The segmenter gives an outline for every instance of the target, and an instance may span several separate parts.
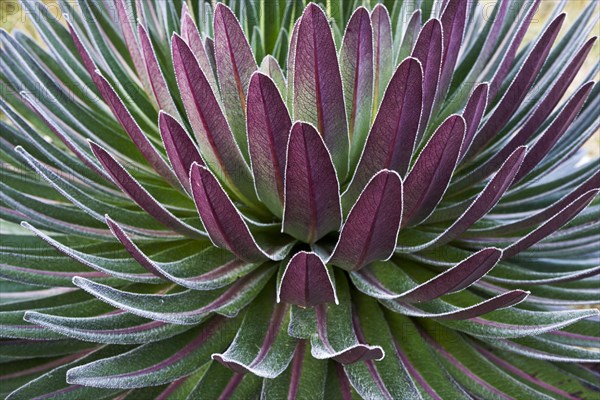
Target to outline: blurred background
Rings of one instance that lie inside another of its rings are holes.
[[[40,38],[28,17],[21,9],[18,0],[0,0],[0,27],[10,32],[17,29],[27,32],[31,36],[39,40]],[[542,0],[540,7],[524,41],[525,44],[530,40],[537,37],[560,0]],[[573,23],[584,8],[592,2],[600,2],[597,0],[567,0],[563,10],[568,14],[566,20],[563,26],[562,33],[566,32],[568,27]],[[600,59],[600,41],[597,41],[579,75],[579,80],[575,81],[571,90],[573,90],[583,83],[584,77],[590,73],[594,66]],[[600,132],[598,130],[586,145],[585,149],[589,153],[590,157],[596,157],[600,156]],[[60,9],[55,0],[44,0],[48,7],[51,14],[62,19]],[[598,21],[598,15],[600,12],[600,7],[596,8],[596,24],[591,35],[600,36],[600,24]],[[488,4],[494,4],[496,0],[480,0],[484,5]],[[595,78],[596,82],[600,76],[596,76]]]

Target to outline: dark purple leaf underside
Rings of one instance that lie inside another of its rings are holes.
[[[201,165],[204,165],[196,145],[185,130],[175,118],[168,114],[161,111],[159,114],[159,128],[167,154],[174,171],[183,187],[191,194],[191,189],[189,181],[189,173],[191,165],[195,162]]]
[[[558,230],[583,210],[593,200],[600,190],[594,189],[584,194],[556,214],[538,228],[526,236],[504,249],[503,255],[502,259],[508,259],[529,248]]]
[[[578,198],[591,190],[600,189],[600,169],[589,179],[556,203],[536,214],[513,223],[508,224],[492,229],[486,231],[486,235],[498,235],[521,230],[546,221],[559,212]]]
[[[465,133],[465,121],[463,117],[454,115],[444,121],[424,148],[405,181],[403,226],[417,224],[426,218],[435,208],[441,199],[449,183],[456,165]]]
[[[421,302],[433,300],[447,294],[463,290],[481,278],[494,267],[499,260],[502,254],[501,250],[494,248],[488,248],[477,252],[454,267],[419,286],[414,290],[407,294],[403,295],[400,300],[410,302]]]
[[[248,143],[245,128],[246,97],[251,76],[258,68],[249,44],[237,19],[231,10],[222,3],[217,3],[213,18],[214,30],[215,58],[219,83],[223,102],[223,106],[230,126],[236,140],[244,155],[248,160]]]
[[[594,85],[594,82],[588,82],[579,89],[568,102],[556,118],[548,128],[535,143],[527,155],[520,170],[515,179],[516,182],[526,176],[530,171],[534,169],[537,165],[548,153],[572,124],[585,103]]]
[[[205,161],[212,169],[216,170],[223,179],[232,189],[236,187],[247,196],[251,196],[250,191],[254,192],[249,169],[234,138],[207,79],[190,48],[179,36],[174,35],[172,39],[172,46],[173,60],[182,100],[186,109],[189,122],[197,139],[200,151]]]
[[[529,292],[517,289],[518,290],[511,290],[470,307],[464,308],[444,315],[432,316],[434,318],[441,320],[462,320],[474,318],[484,315],[493,311],[513,306],[525,300],[529,294]]]
[[[452,78],[462,43],[467,17],[467,8],[470,3],[466,0],[450,0],[446,6],[441,17],[441,21],[443,29],[443,64],[440,79],[440,83],[437,98],[442,101],[445,98]]]
[[[206,167],[195,164],[191,168],[191,184],[194,199],[203,224],[210,238],[215,245],[230,251],[242,260],[250,262],[264,261],[267,257],[257,244],[242,217],[214,176]]]
[[[419,129],[419,139],[426,127],[432,110],[438,87],[442,63],[442,26],[440,21],[436,19],[432,19],[425,24],[420,32],[413,51],[412,56],[416,58],[421,62],[423,70],[423,107],[420,120]]]
[[[134,201],[143,209],[161,223],[174,231],[186,236],[197,237],[202,237],[205,235],[196,229],[184,223],[166,209],[139,184],[105,149],[90,141],[90,146],[94,154],[119,187]]]
[[[489,86],[487,83],[481,83],[473,91],[462,114],[465,119],[467,129],[460,154],[461,159],[463,157],[469,148],[474,138],[486,109],[488,100]]]
[[[356,164],[370,128],[373,97],[373,37],[369,14],[365,7],[360,7],[352,15],[345,32],[340,53],[340,65],[344,90],[344,96],[346,100],[346,110],[351,148],[350,154],[351,160],[351,170]]]
[[[534,0],[527,14],[523,19],[516,34],[513,38],[507,53],[505,54],[500,66],[496,72],[492,80],[490,90],[490,100],[494,100],[511,68],[514,60],[525,36],[538,11],[541,0]]]
[[[500,199],[513,182],[521,166],[526,153],[527,148],[523,146],[516,149],[510,156],[486,186],[482,192],[463,214],[457,220],[453,225],[435,240],[437,245],[442,245],[458,237],[476,222],[488,213]]]
[[[123,37],[128,50],[133,62],[135,69],[139,75],[146,90],[150,85],[150,81],[141,52],[138,46],[138,42],[134,32],[132,23],[133,23],[130,12],[127,10],[125,0],[115,0],[115,7],[117,16]]]
[[[182,20],[181,35],[184,40],[189,46],[196,58],[215,95],[218,96],[219,92],[219,88],[215,77],[213,68],[201,36],[190,14],[186,11],[183,15]]]
[[[395,171],[383,170],[373,177],[360,196],[350,213],[342,229],[338,243],[328,263],[333,264],[349,271],[357,270],[376,260],[388,259],[394,251],[402,217],[402,182],[400,176]]]
[[[308,243],[312,243],[331,231],[338,230],[341,224],[341,212],[339,194],[339,185],[331,158],[323,140],[312,126],[306,123],[296,122],[291,130],[287,152],[287,159],[285,179],[285,188],[284,213],[282,225],[283,231],[295,237]]]
[[[558,34],[564,20],[564,13],[554,20],[544,33],[526,60],[521,69],[483,127],[475,137],[471,146],[467,154],[468,158],[478,153],[497,133],[506,123],[518,108],[529,91],[543,65]],[[490,97],[494,94],[490,91]]]
[[[85,67],[106,103],[110,106],[115,117],[123,127],[140,152],[157,173],[174,186],[178,186],[177,179],[165,161],[153,146],[137,124],[120,98],[108,81],[99,72],[77,33],[71,24],[67,21],[73,41]]]
[[[354,202],[368,181],[379,171],[383,169],[391,169],[404,176],[408,168],[413,151],[418,128],[422,105],[422,69],[418,60],[411,57],[401,63],[391,80],[372,127],[354,177],[348,189],[344,195],[344,209],[349,208]]]
[[[147,33],[145,28],[140,24],[138,26],[138,34],[147,73],[150,78],[150,84],[159,108],[173,115],[179,115],[159,65],[156,54],[152,45],[150,38]]]
[[[288,264],[283,275],[280,286],[278,290],[278,296],[280,300],[303,307],[311,307],[328,302],[337,302],[332,280],[328,273],[325,265],[319,256],[311,252],[300,252],[295,254]]]
[[[390,17],[387,8],[378,3],[374,8],[371,14],[371,22],[373,30],[374,56],[374,73],[373,116],[377,113],[378,108],[381,103],[389,81],[393,71],[392,32]]]
[[[286,156],[286,151],[291,125],[291,121],[286,107],[273,81],[267,76],[261,73],[255,73],[251,79],[248,92],[247,125],[251,163],[257,193],[260,199],[278,216],[282,215],[284,192],[284,183]]]
[[[297,43],[294,60],[294,91],[293,95],[294,113],[294,119],[308,122],[314,125],[319,133],[323,138],[331,154],[339,179],[345,179],[348,169],[349,140],[341,76],[338,63],[336,50],[331,31],[327,18],[321,8],[312,2],[307,6],[299,23]]]

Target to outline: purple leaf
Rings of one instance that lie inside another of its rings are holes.
[[[456,165],[465,133],[465,121],[462,116],[454,115],[444,121],[424,148],[405,181],[404,206],[404,214],[402,226],[413,225],[422,221],[433,211],[441,199],[449,183]]]
[[[136,203],[149,214],[162,224],[176,232],[186,236],[197,237],[203,237],[206,235],[197,229],[190,226],[180,220],[163,206],[142,187],[107,151],[95,143],[90,141],[89,144],[94,154],[117,185]]]
[[[588,82],[579,89],[568,102],[560,112],[556,118],[535,143],[530,150],[525,158],[523,165],[516,176],[515,181],[519,181],[535,168],[539,162],[543,159],[563,135],[571,125],[584,105],[594,85],[594,82]]]
[[[369,135],[356,172],[348,189],[343,196],[345,210],[353,203],[372,176],[383,169],[395,170],[401,175],[405,174],[410,162],[418,129],[419,120],[422,104],[422,71],[419,60],[413,58],[407,58],[398,68],[390,82]]]
[[[313,124],[324,140],[331,154],[339,179],[345,179],[348,169],[349,142],[342,84],[335,46],[327,18],[321,8],[314,3],[310,3],[306,8],[299,23],[297,43],[294,60],[294,91],[293,95],[294,113],[294,120],[301,120]]]
[[[294,66],[297,46],[298,36],[298,31],[300,24],[300,18],[295,22],[290,40],[287,57],[287,106],[294,119],[294,110],[293,106],[294,98]]]
[[[222,250],[211,247],[200,251],[194,255],[177,261],[159,262],[151,259],[136,245],[119,225],[106,215],[106,221],[111,231],[128,252],[140,265],[153,274],[187,288],[204,291],[217,289],[226,286],[257,268],[261,264],[250,264],[241,260],[223,255]],[[183,269],[194,265],[194,262],[202,262],[202,265],[194,268],[194,275],[190,274],[183,276],[173,271],[173,268],[179,272]],[[189,264],[182,268],[175,267],[175,264],[181,264]]]
[[[124,104],[107,80],[101,75],[99,71],[94,72],[98,78],[99,89],[104,99],[112,109],[114,115],[123,127],[140,152],[157,173],[174,186],[179,187],[177,179],[168,165],[149,140],[133,118]]]
[[[535,230],[511,245],[504,249],[502,260],[508,259],[529,248],[545,238],[555,232],[577,215],[594,199],[600,190],[596,189],[584,194],[556,214],[546,222]]]
[[[341,209],[339,195],[339,184],[329,152],[322,138],[312,126],[306,123],[296,122],[291,129],[287,151],[287,160],[285,176],[285,190],[284,211],[282,230],[298,239],[310,244],[319,239],[329,232],[338,230],[341,224]]]
[[[465,156],[469,158],[478,153],[497,133],[506,123],[510,119],[521,104],[535,80],[544,63],[557,36],[564,20],[564,13],[554,20],[546,30],[529,55],[515,78],[483,127],[475,137],[469,150]],[[493,85],[490,89],[490,98],[494,93]]]
[[[347,270],[355,271],[376,260],[389,259],[392,255],[395,248],[401,221],[403,205],[402,182],[400,177],[395,171],[383,170],[373,177],[360,196],[350,213],[342,229],[339,240],[328,262]]]
[[[373,32],[374,54],[374,75],[373,114],[376,113],[381,103],[393,71],[392,35],[391,20],[387,8],[381,4],[377,4],[373,9],[371,16],[371,21]]]
[[[140,23],[138,26],[138,34],[143,55],[148,76],[151,77],[149,81],[157,103],[160,109],[164,110],[173,115],[178,116],[179,114],[165,80],[161,69],[159,65],[155,51],[145,28]]]
[[[183,102],[192,128],[197,139],[202,157],[209,166],[218,172],[229,188],[246,203],[255,196],[251,173],[234,138],[207,79],[190,48],[179,36],[174,35],[172,41],[172,49],[174,66]]]
[[[219,87],[217,83],[213,68],[201,36],[196,25],[193,20],[186,7],[185,13],[183,13],[181,25],[181,36],[183,39],[189,46],[196,58],[198,63],[216,96],[219,92]]]
[[[450,269],[440,274],[410,291],[401,295],[400,299],[409,302],[421,302],[433,300],[447,294],[459,291],[465,289],[488,273],[496,264],[499,260],[502,254],[501,250],[494,248],[487,248],[476,253]]]
[[[463,157],[469,148],[478,129],[487,106],[489,89],[489,84],[483,83],[474,88],[462,114],[465,120],[467,129],[460,154],[461,159]]]
[[[256,73],[252,76],[248,92],[247,127],[250,150],[250,156],[256,191],[259,197],[276,216],[281,217],[282,213],[284,194],[284,183],[286,156],[286,151],[291,125],[291,121],[286,107],[273,81],[267,76],[261,73]]]
[[[344,96],[346,100],[346,113],[348,121],[349,137],[351,145],[350,156],[350,166],[352,171],[358,161],[368,133],[371,122],[371,116],[373,97],[373,35],[368,11],[363,7],[359,7],[350,18],[344,36],[340,53],[340,65],[344,90]]]
[[[251,76],[258,68],[248,42],[237,19],[231,10],[222,3],[217,3],[213,17],[214,31],[215,57],[218,78],[222,96],[224,109],[231,128],[244,156],[248,159],[248,141],[245,129],[246,97]]]
[[[101,74],[97,69],[87,50],[83,44],[77,33],[69,21],[67,21],[73,41],[85,67],[106,103],[110,106],[115,117],[123,127],[140,152],[157,173],[173,186],[179,187],[177,179],[165,161],[145,135],[131,115],[128,110],[111,85]]]
[[[435,307],[428,307],[433,311],[423,311],[418,304],[412,304],[397,300],[381,300],[382,303],[397,313],[401,313],[408,316],[424,318],[434,318],[438,320],[464,320],[478,317],[496,310],[513,306],[523,301],[529,294],[529,292],[518,290],[511,290],[471,306],[465,307],[457,307],[445,302],[440,299],[433,300]],[[426,307],[427,303],[422,306]]]
[[[525,36],[538,11],[541,0],[534,0],[529,9],[529,11],[522,21],[515,36],[512,39],[512,41],[508,50],[501,61],[501,64],[495,74],[491,83],[490,90],[490,100],[494,100],[511,68],[517,52],[520,47]]]
[[[420,138],[427,126],[436,96],[441,71],[442,61],[442,26],[440,21],[436,19],[430,19],[423,27],[420,32],[411,56],[415,58],[421,62],[423,70],[423,106],[419,126],[419,131],[418,138]]]
[[[327,268],[319,256],[312,252],[301,251],[295,254],[286,267],[282,277],[280,285],[277,292],[278,302],[283,301],[303,307],[312,307],[323,303],[332,302],[338,303],[332,279],[327,270]]]
[[[516,149],[505,162],[481,193],[463,214],[446,231],[436,238],[432,244],[441,245],[449,242],[458,237],[472,225],[488,213],[493,208],[513,182],[521,166],[526,153],[527,148],[524,146]]]
[[[437,96],[440,101],[444,99],[450,85],[462,43],[466,23],[467,15],[468,0],[449,0],[445,8],[441,17],[441,21],[443,29],[443,50],[444,54],[442,60],[443,64],[441,72],[439,88]]]
[[[189,173],[191,165],[195,162],[201,165],[204,165],[196,145],[185,130],[175,118],[162,111],[159,114],[159,125],[160,131],[166,151],[172,166],[182,186],[191,194],[191,189],[189,181]]]
[[[600,188],[600,171],[598,171],[589,179],[563,198],[549,207],[536,214],[518,221],[490,229],[485,231],[486,236],[490,235],[493,236],[501,235],[522,230],[543,222],[555,215],[578,198],[591,190]]]
[[[444,315],[440,315],[434,318],[440,320],[460,320],[474,318],[491,312],[497,310],[510,307],[520,303],[526,299],[530,293],[529,292],[517,289],[509,291],[485,301],[471,307],[465,308],[458,311],[447,313]]]
[[[127,10],[125,0],[115,0],[115,6],[118,20],[125,43],[130,54],[135,68],[146,90],[150,90],[150,79],[146,69],[142,55],[138,46],[138,42],[133,29],[130,10]]]
[[[218,247],[228,250],[244,261],[257,262],[271,258],[259,247],[242,217],[213,174],[207,168],[194,163],[191,168],[191,186],[194,199],[203,224],[212,242]]]

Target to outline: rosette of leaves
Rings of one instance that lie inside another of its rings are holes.
[[[70,399],[238,399],[593,398],[598,392],[598,375],[589,364],[598,361],[598,310],[585,306],[598,302],[599,160],[586,160],[580,148],[598,128],[599,88],[590,80],[598,72],[598,62],[587,77],[579,71],[592,49],[593,3],[567,28],[560,3],[535,40],[523,42],[541,1],[500,1],[481,19],[481,5],[463,0],[445,0],[433,11],[428,0],[415,10],[413,2],[327,2],[323,6],[295,1],[230,1],[230,6],[196,1],[60,1],[63,16],[46,11],[41,1],[23,0],[22,7],[33,19],[44,45],[19,32],[1,34],[2,123],[0,217],[26,229],[2,235],[0,329],[2,336],[0,390],[11,399],[53,398]]]

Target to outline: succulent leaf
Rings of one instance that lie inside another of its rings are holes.
[[[597,5],[591,0],[572,21],[563,12],[575,6],[569,2],[449,0],[440,1],[270,1],[60,1],[22,0],[20,5],[36,30],[0,30],[0,325],[0,396],[10,399],[346,399],[595,398],[600,388],[593,363],[598,363],[598,305],[600,218],[600,162],[584,145],[599,130],[600,87],[596,83],[600,64],[593,60]]]

